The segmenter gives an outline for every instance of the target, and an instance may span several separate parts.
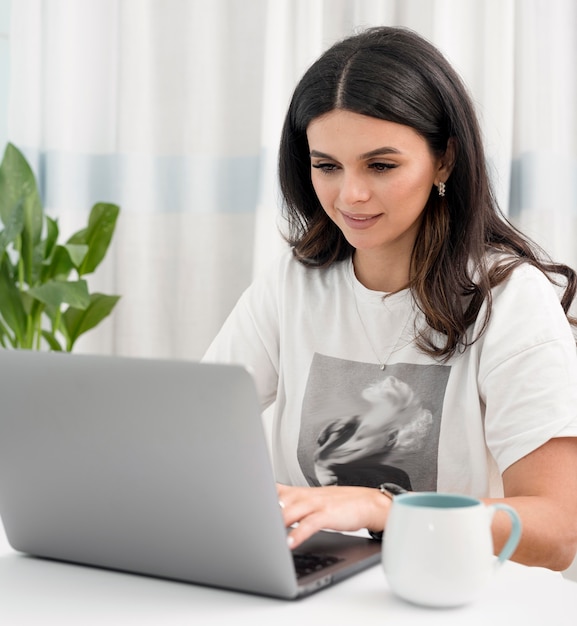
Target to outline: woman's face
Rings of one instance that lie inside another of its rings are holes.
[[[357,252],[368,251],[390,252],[405,261],[410,257],[425,206],[434,185],[448,177],[442,158],[433,155],[426,141],[411,127],[338,109],[313,120],[306,129],[310,153],[312,183],[322,207]]]

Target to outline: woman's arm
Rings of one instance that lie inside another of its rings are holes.
[[[512,465],[504,472],[503,478],[505,498],[499,500],[515,508],[521,517],[523,527],[521,542],[511,559],[528,565],[545,567],[555,570],[562,570],[568,568],[577,552],[577,438],[556,438],[549,441]],[[508,536],[510,524],[506,515],[497,513],[493,527],[496,553],[503,546]],[[485,500],[489,503],[497,500]]]
[[[508,468],[503,475],[505,497],[499,500],[515,508],[522,519],[522,538],[512,560],[528,565],[545,567],[555,570],[565,570],[571,563],[577,551],[577,437],[552,439]],[[295,548],[316,532],[324,528],[345,531],[355,531],[363,528],[378,531],[385,527],[391,501],[376,489],[360,487],[292,487],[279,485],[278,490],[286,525],[298,524],[289,534],[289,544]],[[495,552],[499,552],[507,539],[510,529],[509,516],[497,512],[493,525]],[[498,500],[484,500],[488,503]]]

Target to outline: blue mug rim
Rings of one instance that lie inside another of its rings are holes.
[[[437,492],[407,492],[394,497],[394,502],[405,506],[434,509],[461,509],[479,506],[483,504],[479,499],[467,495]]]

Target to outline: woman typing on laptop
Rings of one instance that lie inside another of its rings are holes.
[[[274,403],[271,431],[275,474],[291,545],[295,547],[321,528],[349,531],[366,528],[375,536],[386,528],[391,492],[402,490],[455,492],[512,505],[522,517],[523,535],[513,559],[528,564],[564,570],[577,551],[577,353],[568,310],[576,296],[577,278],[573,269],[554,263],[503,218],[493,197],[474,108],[458,76],[436,49],[411,31],[385,27],[368,30],[334,45],[313,64],[296,87],[282,133],[279,167],[290,249],[246,291],[207,352],[204,360],[241,363],[252,371],[263,408]],[[508,519],[497,515],[493,527],[496,552],[509,534]]]

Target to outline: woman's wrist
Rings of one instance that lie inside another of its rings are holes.
[[[392,503],[394,496],[404,493],[408,490],[394,483],[383,483],[377,487],[378,491],[388,499],[387,510],[386,509],[385,520]],[[383,530],[368,529],[369,534],[373,540],[382,541],[384,530],[384,520],[383,522]],[[382,500],[381,505],[382,507]]]

